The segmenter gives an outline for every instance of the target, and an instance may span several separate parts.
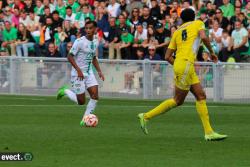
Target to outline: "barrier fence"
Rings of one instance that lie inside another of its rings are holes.
[[[153,61],[145,60],[141,61],[135,60],[99,60],[101,68],[105,76],[105,80],[103,83],[98,77],[100,97],[117,98],[148,99],[162,99],[172,97],[174,88],[173,74],[173,70],[171,65],[164,61]],[[70,78],[71,66],[65,58],[37,58],[33,57],[25,58],[15,57],[0,57],[0,94],[31,95],[55,95],[58,88],[67,83],[70,87]],[[235,63],[222,63],[214,64],[210,62],[205,63],[197,62],[194,66],[207,95],[207,100],[218,102],[229,102],[250,103],[250,64],[244,63],[233,64]],[[194,98],[190,92],[187,98],[189,100]]]

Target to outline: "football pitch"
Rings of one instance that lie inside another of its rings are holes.
[[[228,139],[218,142],[208,142],[204,141],[203,131],[200,120],[196,111],[194,103],[186,103],[181,107],[173,110],[166,114],[151,120],[149,124],[149,135],[144,135],[139,127],[138,121],[136,117],[138,113],[147,111],[159,104],[160,101],[150,101],[111,99],[100,99],[95,113],[99,119],[99,125],[95,128],[82,128],[78,125],[86,106],[77,106],[65,98],[60,101],[56,101],[54,97],[14,96],[0,96],[0,152],[31,152],[33,155],[33,161],[11,162],[0,162],[0,167],[114,167],[226,167],[250,167],[250,105],[228,104],[224,104],[208,103],[209,109],[210,119],[215,130],[219,132],[229,135]]]

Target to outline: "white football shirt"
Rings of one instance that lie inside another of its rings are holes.
[[[92,65],[92,61],[93,59],[96,55],[96,50],[98,46],[98,40],[99,39],[95,38],[91,41],[90,41],[84,36],[75,41],[71,49],[70,48],[70,53],[74,55],[74,58],[76,63],[83,73],[84,76],[88,76],[92,73],[93,73]],[[74,67],[72,67],[71,76],[77,76],[77,72]]]

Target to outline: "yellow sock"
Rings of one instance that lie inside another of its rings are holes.
[[[208,111],[206,103],[206,100],[199,100],[201,101],[196,101],[196,108],[202,122],[205,134],[209,134],[209,133],[213,132],[213,130],[210,124],[209,119]]]
[[[174,99],[170,99],[166,100],[160,104],[160,105],[148,112],[144,114],[144,118],[146,119],[150,119],[156,116],[165,112],[166,112],[172,108],[176,106],[176,103]]]

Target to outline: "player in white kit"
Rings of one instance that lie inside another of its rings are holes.
[[[65,95],[67,95],[69,99],[75,102],[80,105],[83,105],[85,102],[85,90],[87,90],[90,96],[90,99],[87,105],[86,110],[83,116],[87,115],[93,112],[96,106],[98,99],[98,85],[97,81],[93,72],[92,66],[94,66],[97,71],[100,78],[104,81],[104,76],[101,71],[97,58],[98,39],[94,37],[97,25],[95,21],[87,21],[85,27],[86,35],[76,40],[73,45],[67,57],[72,66],[71,77],[72,90],[68,89],[67,86],[63,86],[58,90],[57,99],[61,99]],[[80,123],[80,126],[82,126],[86,123],[84,123],[83,118]]]

